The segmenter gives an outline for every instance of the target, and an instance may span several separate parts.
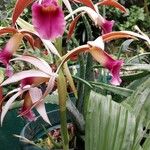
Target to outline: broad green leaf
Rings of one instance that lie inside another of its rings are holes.
[[[137,89],[139,85],[140,86],[149,76],[144,75],[146,76],[144,77],[142,77],[136,80],[135,80],[128,85],[127,88],[133,90]]]
[[[147,53],[142,53],[130,58],[130,59],[126,61],[126,64],[134,64],[132,63],[136,64],[134,63],[139,63],[145,58],[150,56],[150,52],[145,52]]]
[[[135,114],[136,118],[139,117],[141,117],[141,115],[144,111],[145,112],[148,114],[145,116],[149,117],[146,119],[148,119],[147,122],[150,118],[150,117],[147,116],[149,116],[150,112],[150,108],[149,110],[150,106],[150,77],[148,76],[147,80],[144,81],[131,96],[127,98],[125,102],[122,103],[126,103],[129,104],[132,108],[133,113]]]
[[[150,150],[150,138],[148,137],[144,143],[143,148],[143,150]]]
[[[129,74],[121,75],[121,79],[125,82],[129,82],[130,80],[130,82],[141,78],[147,76],[149,73],[150,75],[150,72],[146,71],[141,71],[137,72],[136,73],[134,72]]]
[[[103,83],[99,82],[89,82],[93,85],[91,86],[96,86],[94,87],[105,89],[119,95],[127,97],[131,95],[133,92],[133,90],[125,88],[115,86]]]
[[[124,70],[129,71],[149,71],[150,73],[150,64],[135,64],[131,65],[127,65],[123,67]]]
[[[139,145],[143,137],[146,131],[149,127],[150,123],[150,90],[150,76],[148,76],[142,84],[137,87],[137,88],[130,97],[129,97],[122,103],[126,108],[126,106],[130,106],[130,111],[135,115],[136,119],[136,127],[134,139],[134,145],[132,150],[136,150],[137,148],[135,147]],[[143,130],[145,127],[145,132]]]
[[[94,92],[91,92],[88,108],[87,113],[86,123],[85,134],[86,132],[85,139],[85,149],[88,150],[131,150],[133,143],[134,139],[134,135],[136,124],[134,115],[129,112],[126,108],[119,104],[113,101],[112,101],[110,96],[104,96]]]
[[[79,77],[75,76],[73,76],[73,78],[78,80],[80,82],[84,84],[92,89],[93,88],[91,84],[87,81]]]

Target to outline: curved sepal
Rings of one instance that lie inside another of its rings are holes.
[[[34,0],[17,0],[17,2],[16,2],[14,10],[12,16],[13,25],[15,25],[16,21],[26,7],[30,5]]]

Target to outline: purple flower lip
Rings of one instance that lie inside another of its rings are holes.
[[[33,77],[28,77],[30,78],[25,78],[22,80],[21,81],[21,87],[23,87],[27,85],[32,85],[33,81]]]
[[[121,60],[114,60],[113,59],[112,64],[111,66],[107,66],[110,71],[110,72],[112,76],[112,79],[111,77],[110,83],[114,85],[120,85],[122,81],[120,77],[120,73],[119,75],[122,65],[123,65],[123,61]]]
[[[55,0],[45,0],[44,2],[43,0],[41,4],[36,3],[38,2],[33,3],[32,8],[32,22],[35,29],[37,31],[41,38],[49,40],[53,40],[63,35],[65,28],[66,21],[65,23],[65,21],[63,12],[61,8],[57,3]]]
[[[29,112],[24,114],[24,112],[28,110],[29,109],[24,106],[23,106],[19,112],[20,116],[21,116],[31,122],[31,121],[35,121],[36,119],[36,117],[33,111],[31,110],[27,111]]]
[[[105,19],[104,20],[104,21],[101,26],[103,31],[101,32],[104,34],[111,32],[112,32],[112,29],[114,25],[115,21],[113,20],[109,21]]]

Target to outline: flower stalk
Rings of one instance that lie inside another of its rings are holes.
[[[69,150],[69,142],[68,135],[67,124],[66,109],[67,92],[67,90],[66,81],[63,73],[61,69],[59,72],[59,74],[57,79],[57,83],[58,91],[59,99],[60,115],[61,131],[61,133],[63,141],[63,150]]]

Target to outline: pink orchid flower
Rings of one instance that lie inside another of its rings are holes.
[[[6,74],[7,76],[11,76],[12,74],[12,69],[9,63],[9,61],[12,57],[14,53],[15,53],[18,48],[23,37],[24,36],[20,33],[17,33],[11,38],[10,39],[3,49],[0,51],[0,61],[5,65],[6,69]]]
[[[24,102],[22,107],[19,113],[20,113],[21,117],[22,116],[29,121],[32,121],[36,119],[36,115],[34,113],[30,108],[31,108],[33,104],[32,99],[30,95],[30,91],[31,89],[25,93],[24,98]],[[20,83],[21,88],[22,88],[28,85],[33,86],[34,86],[34,87],[39,85],[43,83],[44,82],[48,82],[48,78],[36,77],[30,77],[26,78],[25,77],[22,81],[21,79],[21,85]],[[40,91],[41,93],[41,90]]]
[[[120,4],[116,1],[114,0],[103,0],[99,2],[94,5],[92,1],[90,0],[82,0],[78,1],[74,0],[75,1],[83,4],[86,6],[80,7],[78,8],[71,13],[65,17],[66,20],[74,14],[81,12],[78,16],[76,16],[74,20],[71,23],[69,29],[68,35],[68,39],[71,38],[71,34],[72,35],[75,28],[78,20],[81,16],[80,14],[84,12],[88,14],[88,15],[95,24],[98,27],[102,29],[102,34],[104,34],[112,32],[112,29],[114,25],[115,21],[113,20],[108,20],[102,16],[99,12],[98,6],[101,5],[112,6],[118,9],[122,12],[127,13],[126,9]]]
[[[103,50],[97,47],[91,47],[89,52],[91,53],[95,60],[99,62],[103,67],[107,68],[110,72],[112,77],[110,81],[111,84],[116,85],[120,85],[121,81],[122,81],[120,77],[120,71],[123,64],[123,60],[116,60],[114,59],[108,54]]]
[[[33,65],[40,70],[35,69],[22,71],[14,74],[3,82],[1,85],[2,86],[9,85],[7,84],[14,83],[19,81],[21,82],[20,87],[15,89],[15,90],[10,91],[9,94],[7,94],[5,98],[9,95],[15,92],[15,94],[11,97],[10,98],[3,107],[4,108],[1,115],[1,123],[2,123],[5,116],[9,109],[9,108],[13,102],[14,102],[17,97],[23,94],[23,100],[24,98],[23,106],[20,111],[20,116],[22,116],[30,121],[36,119],[31,109],[34,108],[35,108],[45,121],[50,124],[50,122],[47,116],[45,107],[44,103],[44,99],[52,90],[54,86],[56,75],[53,71],[52,73],[52,69],[47,62],[41,59],[31,56],[26,56],[24,55],[17,58],[11,60],[11,61],[20,60],[31,63]],[[41,86],[39,85],[46,82],[47,83],[47,87],[43,95],[42,90],[37,86]]]
[[[29,94],[29,92],[28,90],[24,97],[24,102],[22,107],[19,112],[20,116],[22,113],[23,115],[21,116],[29,121],[33,121],[36,120],[36,116],[32,110],[30,110],[30,107],[33,105],[32,102],[31,98]],[[23,114],[24,112],[28,111],[27,113]]]
[[[24,79],[21,82],[21,84],[24,84],[25,86],[30,85],[31,85],[31,86],[27,92],[25,93],[23,107],[22,107],[20,112],[20,116],[22,116],[28,120],[31,121],[36,119],[36,117],[33,111],[32,110],[33,106],[35,107],[38,112],[46,122],[50,124],[49,118],[48,117],[46,111],[45,105],[43,100],[44,98],[42,91],[43,90],[37,87],[35,87],[43,83],[44,82],[48,81],[48,79],[47,78],[35,77],[29,77]],[[50,80],[52,81],[49,81],[50,85],[51,89],[50,87],[50,91],[53,87],[54,80]],[[38,102],[40,101],[40,103],[38,103],[38,105],[35,106],[35,104],[37,104],[37,102]],[[46,89],[45,92],[48,90],[49,92],[49,89]]]
[[[42,2],[41,3],[35,2],[33,3],[32,8],[32,22],[36,31],[38,32],[41,37],[41,38],[49,40],[53,40],[58,37],[62,36],[63,32],[64,34],[65,24],[64,15],[62,10],[60,6],[58,4],[56,0],[42,0]]]

